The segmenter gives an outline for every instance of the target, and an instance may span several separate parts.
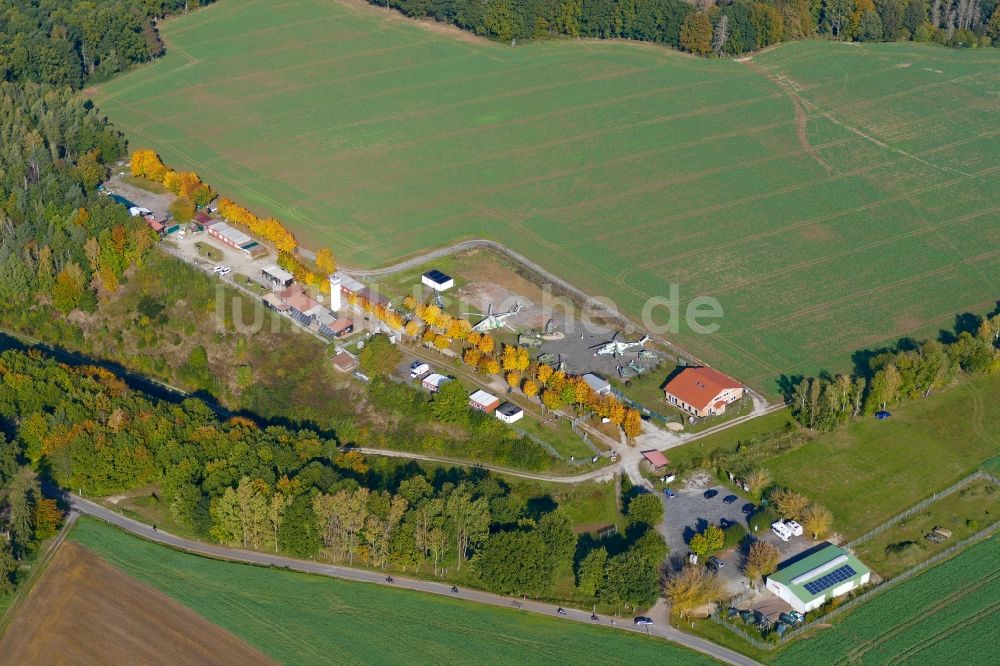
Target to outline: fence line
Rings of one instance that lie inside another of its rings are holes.
[[[613,395],[628,406],[636,409],[647,416],[662,423],[679,422],[678,418],[663,415],[649,409],[639,402],[627,396],[618,389],[612,386],[611,391]]]
[[[596,455],[601,455],[601,451],[590,441],[589,434],[582,428],[578,424],[579,418],[570,419],[571,428],[584,442],[591,450]]]
[[[859,537],[843,545],[844,548],[853,548],[867,541],[888,529],[895,526],[900,522],[922,510],[931,504],[955,492],[977,480],[986,480],[1000,485],[1000,480],[980,469],[957,482],[948,488],[928,497],[905,511],[893,517]]]

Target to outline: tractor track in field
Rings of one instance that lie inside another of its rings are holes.
[[[851,293],[838,298],[798,310],[783,317],[776,317],[749,327],[748,330],[757,331],[765,330],[780,324],[786,324],[815,313],[856,299],[865,296],[870,296],[892,290],[900,286],[907,285],[932,276],[945,274],[954,270],[955,266],[952,263],[938,268],[915,274],[893,282],[885,283],[873,288]],[[979,260],[1000,256],[1000,249],[987,253],[987,257],[980,257]],[[973,259],[965,259],[961,263],[971,263]]]
[[[984,578],[973,581],[935,602],[904,622],[893,627],[888,631],[872,639],[863,642],[835,663],[837,664],[858,663],[861,657],[909,628],[950,605],[956,600],[979,588],[1000,578],[1000,570],[996,570]]]
[[[855,213],[876,208],[908,199],[914,196],[950,187],[971,178],[980,178],[1000,171],[1000,166],[987,168],[969,176],[964,176],[918,188],[848,209],[843,209],[774,229],[768,229],[708,248],[699,248],[673,255],[668,259],[661,259],[634,266],[619,273],[616,279],[621,286],[628,275],[652,269],[658,266],[685,260],[709,250],[715,251],[744,245],[749,241],[754,241],[840,218]],[[800,183],[776,190],[713,205],[635,227],[629,231],[634,232],[687,218],[730,208],[743,204],[813,187],[814,183]],[[864,166],[851,171],[839,173],[830,180],[838,180],[860,175],[901,162],[900,158]],[[703,231],[688,237],[680,238],[678,242],[690,242],[693,238],[706,235]]]

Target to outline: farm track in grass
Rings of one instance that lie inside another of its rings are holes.
[[[501,242],[589,293],[608,297],[637,320],[647,300],[679,285],[682,308],[698,295],[715,296],[726,312],[717,335],[699,335],[684,327],[670,338],[696,356],[772,393],[777,375],[847,370],[852,350],[888,343],[901,335],[933,335],[938,324],[999,297],[1000,267],[987,254],[1000,245],[1000,132],[1000,98],[1000,51],[952,50],[913,44],[850,45],[801,41],[756,55],[750,63],[698,60],[652,46],[613,42],[548,41],[515,48],[442,33],[358,3],[318,0],[276,4],[223,1],[161,25],[168,48],[165,58],[108,82],[94,92],[95,101],[136,145],[151,145],[173,166],[194,169],[229,197],[284,220],[307,245],[330,245],[342,265],[373,267],[472,237]]]

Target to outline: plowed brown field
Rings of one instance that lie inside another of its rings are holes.
[[[5,664],[161,664],[170,666],[215,664],[244,666],[273,663],[244,642],[154,589],[128,576],[77,544],[65,541],[60,547],[43,577],[32,591],[0,642],[0,653]]]

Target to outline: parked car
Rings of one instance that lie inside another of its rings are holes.
[[[721,518],[719,522],[720,528],[724,530],[731,526],[735,524],[735,522],[730,520],[726,518]]]
[[[410,365],[410,378],[415,379],[428,372],[429,372],[430,368],[428,364],[420,361],[416,361]]]
[[[879,410],[874,415],[877,420],[883,420],[887,419],[891,417],[891,413],[884,410]]]
[[[792,626],[804,622],[804,616],[796,611],[792,611],[788,612],[780,613],[779,620],[781,622]]]
[[[634,618],[634,624],[637,626],[645,626],[652,625],[654,621],[650,618],[645,616],[638,616]]]
[[[219,272],[226,267],[222,265],[218,265],[212,268],[213,272],[219,273],[217,272]]]
[[[663,491],[664,495],[668,498],[672,498],[675,497],[675,493],[669,488],[664,488]]]
[[[739,498],[735,495],[728,495],[723,499],[723,503],[729,505],[727,504],[731,504],[735,503],[738,499]]]
[[[712,569],[716,571],[720,570],[725,567],[725,563],[722,560],[715,556],[711,556],[706,564]]]
[[[785,524],[788,528],[793,536],[801,536],[804,534],[804,530],[802,526],[793,520],[785,521]]]
[[[752,503],[747,503],[742,506],[741,511],[742,515],[750,515],[757,507]]]
[[[712,489],[710,489],[705,491],[703,495],[705,499],[711,499],[717,495],[719,495],[718,490]]]

